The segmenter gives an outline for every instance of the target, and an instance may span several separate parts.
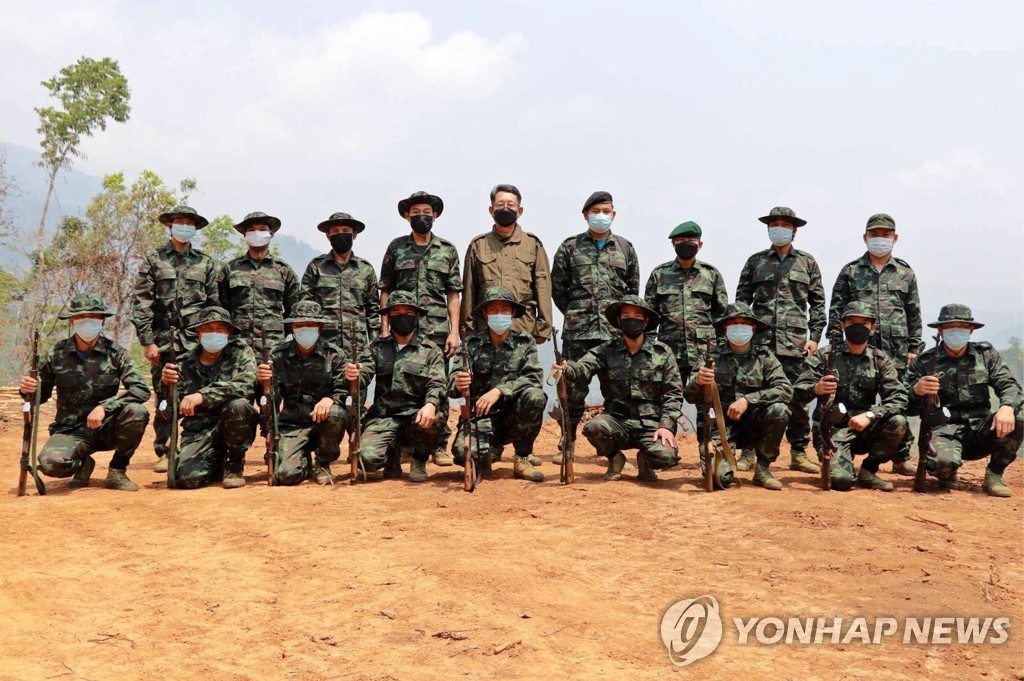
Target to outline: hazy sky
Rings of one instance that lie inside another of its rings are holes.
[[[581,203],[596,188],[614,193],[618,215],[613,229],[637,245],[644,282],[651,268],[673,257],[666,234],[681,221],[695,219],[706,230],[702,258],[722,269],[732,296],[745,257],[769,243],[758,216],[783,203],[809,221],[795,241],[819,260],[828,292],[841,266],[863,253],[863,223],[875,211],[894,215],[901,239],[895,251],[918,271],[927,323],[950,300],[968,303],[992,330],[1024,327],[1024,2],[1005,2],[557,2],[152,2],[0,0],[0,79],[5,105],[0,108],[0,141],[37,147],[35,107],[47,104],[40,82],[83,55],[118,59],[133,91],[131,120],[87,141],[78,169],[91,174],[152,169],[170,183],[194,175],[202,189],[192,203],[207,216],[262,210],[282,217],[286,231],[327,250],[315,224],[335,210],[348,211],[368,223],[355,251],[378,266],[388,240],[408,230],[394,204],[415,189],[441,194],[447,207],[435,229],[463,252],[469,238],[489,228],[488,191],[497,181],[517,184],[524,193],[522,224],[554,251],[563,239],[582,230]]]

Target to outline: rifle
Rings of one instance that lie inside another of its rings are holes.
[[[38,381],[38,351],[39,333],[38,329],[33,332],[31,365],[29,372],[30,376],[37,379],[37,385],[32,399],[25,399],[22,406],[23,416],[23,439],[17,496],[25,496],[27,483],[27,475],[31,472],[39,495],[46,495],[46,489],[37,469],[38,412],[41,396],[41,387]]]
[[[473,451],[471,446],[472,422],[472,412],[474,401],[471,394],[472,390],[472,380],[468,388],[462,392],[464,403],[461,408],[461,412],[465,425],[463,437],[464,479],[464,489],[468,492],[474,492],[479,476]],[[472,379],[472,366],[467,344],[463,342],[460,349],[464,371],[470,374]],[[491,453],[487,452],[488,458]]]
[[[272,375],[269,389],[265,389],[260,401],[261,418],[268,428],[267,443],[265,458],[268,472],[268,485],[273,487],[275,483],[274,476],[276,470],[279,441],[277,400],[275,396],[273,375]],[[261,329],[262,358],[263,364],[270,364],[269,348],[267,343],[266,328]]]
[[[827,397],[821,407],[819,417],[819,428],[823,446],[820,470],[820,484],[823,491],[831,491],[831,460],[837,448],[832,438],[833,415],[836,405],[836,392]],[[826,369],[824,375],[832,375],[838,383],[839,372],[834,368],[838,346],[842,341],[841,332],[837,329],[830,335],[830,345],[826,363]]]
[[[349,386],[351,406],[350,416],[354,416],[354,424],[349,443],[350,471],[351,475],[350,484],[356,484],[361,472],[363,481],[367,481],[365,468],[362,464],[360,455],[363,402],[361,395],[358,377],[355,381],[351,381]],[[357,365],[356,336],[356,321],[354,317],[351,322],[351,346],[350,355],[352,364]]]
[[[168,468],[167,472],[168,488],[177,488],[176,470],[178,463],[178,418],[179,402],[178,385],[176,381],[170,388],[170,428],[168,444]],[[170,330],[171,339],[170,344],[170,353],[174,359],[177,336],[177,329],[173,327]],[[181,377],[180,368],[176,366],[179,381]]]
[[[570,432],[570,422],[567,393],[567,389],[564,372],[558,377],[557,386],[557,391],[559,406],[563,449],[560,470],[560,483],[564,485],[573,484],[575,480],[574,471],[574,460],[575,432]],[[552,340],[556,364],[561,365],[563,357],[557,341],[558,331],[552,329]]]
[[[711,433],[713,428],[712,418],[711,414],[713,399],[710,385],[704,387],[704,400],[702,406],[702,419],[701,450],[704,460],[704,486],[706,492],[712,492],[714,488],[714,477],[717,473],[721,455],[718,449],[714,447]],[[712,339],[708,338],[705,352],[705,366],[714,371],[715,365],[712,355]]]
[[[720,443],[721,449],[727,462],[734,472],[733,479],[738,489],[741,485],[740,478],[736,475],[737,467],[733,452],[728,440],[728,432],[725,421],[725,413],[722,407],[720,394],[718,390],[717,383],[713,381],[708,387],[710,393],[715,419],[715,424],[719,434]],[[721,487],[723,487],[718,470],[717,464],[714,470],[714,481]],[[714,369],[713,363],[710,368]]]
[[[927,473],[926,462],[929,457],[935,457],[936,453],[932,441],[932,429],[931,414],[933,410],[939,407],[939,396],[925,396],[924,406],[920,419],[920,426],[918,436],[918,459],[913,488],[915,492],[923,494],[926,490],[926,479]],[[933,338],[936,343],[929,364],[927,375],[935,375],[936,364],[942,343],[940,334],[936,334]]]

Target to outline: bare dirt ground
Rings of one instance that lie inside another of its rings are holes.
[[[149,434],[129,473],[143,488],[136,493],[67,488],[67,481],[49,481],[49,495],[15,497],[21,430],[15,402],[6,400],[0,423],[0,679],[229,679],[663,679],[674,671],[659,637],[660,616],[676,600],[709,594],[719,599],[727,627],[718,651],[682,671],[693,678],[892,679],[904,678],[1023,679],[1024,466],[1019,460],[1006,475],[1016,495],[1005,501],[981,493],[982,462],[964,468],[965,490],[914,495],[909,478],[896,479],[897,492],[820,492],[813,477],[777,468],[786,489],[776,494],[752,486],[708,495],[701,490],[694,439],[681,437],[684,464],[652,486],[636,485],[631,468],[622,482],[603,481],[604,464],[584,440],[579,443],[576,486],[559,487],[556,466],[544,464],[549,480],[539,485],[513,479],[508,461],[498,464],[498,479],[484,482],[473,495],[461,491],[460,469],[430,467],[430,482],[376,481],[357,486],[268,488],[259,443],[248,456],[246,488],[167,491],[164,476],[155,474]],[[732,616],[1009,617],[1010,639],[1001,645],[905,645],[898,639],[876,645],[738,645]],[[546,458],[556,450],[557,425],[547,421],[536,451]],[[94,481],[102,481],[109,455],[100,453]]]

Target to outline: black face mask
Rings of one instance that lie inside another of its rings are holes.
[[[410,224],[414,232],[421,235],[424,235],[431,231],[433,222],[433,216],[427,215],[415,215],[410,217]]]
[[[844,327],[844,334],[847,341],[854,344],[861,344],[865,343],[869,340],[871,333],[870,329],[867,325],[861,324],[855,324]]]
[[[698,252],[699,248],[699,244],[692,242],[681,242],[674,245],[675,251],[679,259],[686,260],[694,258]]]
[[[349,233],[339,233],[328,237],[333,251],[339,255],[343,255],[351,251],[353,243],[353,234]]]
[[[493,216],[495,223],[503,227],[507,227],[515,224],[518,218],[518,212],[508,208],[502,208],[494,211]]]
[[[394,315],[390,317],[390,325],[395,334],[405,336],[410,334],[416,329],[417,323],[417,316],[410,314],[401,314],[399,315]]]
[[[646,325],[646,320],[634,318],[624,318],[619,321],[619,328],[627,338],[635,340],[644,332]]]

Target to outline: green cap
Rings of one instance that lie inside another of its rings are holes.
[[[365,228],[365,224],[357,219],[353,218],[350,214],[342,212],[335,212],[327,219],[318,224],[317,229],[322,232],[326,233],[330,227],[337,225],[346,225],[351,226],[356,234],[361,233]]]
[[[970,324],[975,328],[980,328],[985,325],[975,321],[971,310],[969,306],[961,304],[947,304],[940,309],[939,319],[935,322],[927,324],[928,327],[935,328],[945,324],[957,322]]]
[[[115,315],[115,312],[107,308],[103,300],[99,295],[88,293],[83,293],[74,296],[70,302],[66,311],[59,315],[59,319],[68,319],[74,316],[85,314],[99,314],[107,317]]]
[[[852,316],[862,317],[877,321],[877,317],[874,311],[874,306],[869,303],[860,301],[854,301],[847,304],[843,310],[842,315],[843,319]]]
[[[392,308],[400,306],[408,306],[414,308],[420,316],[425,315],[427,310],[418,304],[415,296],[410,292],[401,290],[390,292],[386,306],[380,308],[380,314],[389,314]]]
[[[890,215],[883,213],[879,213],[871,216],[867,221],[865,230],[869,230],[873,228],[896,229],[896,224],[894,220]]]
[[[516,318],[522,317],[527,308],[517,300],[510,290],[505,287],[488,287],[484,292],[482,300],[476,307],[474,313],[480,316],[484,316],[484,308],[488,303],[496,301],[504,301],[513,304],[513,316]]]
[[[638,296],[630,294],[625,296],[620,300],[613,303],[606,307],[604,313],[606,318],[612,326],[617,327],[622,309],[624,306],[632,306],[641,308],[648,316],[648,322],[644,330],[650,331],[655,328],[660,323],[661,316],[658,312],[647,306],[646,301]]]
[[[732,319],[746,319],[755,322],[758,331],[764,331],[768,326],[761,319],[757,318],[748,304],[741,302],[736,302],[727,306],[724,312],[719,318],[714,321],[714,326],[719,329]]]
[[[803,226],[807,224],[806,220],[799,218],[791,208],[784,206],[777,206],[772,208],[768,215],[759,218],[759,221],[767,225],[776,220],[784,220],[790,222],[795,228]]]
[[[425,191],[416,191],[407,198],[403,199],[398,202],[398,212],[404,219],[405,213],[410,210],[411,206],[419,204],[427,204],[431,206],[434,212],[434,217],[439,217],[443,211],[444,205],[441,198]]]
[[[169,224],[174,218],[185,218],[193,220],[197,229],[200,230],[209,224],[208,220],[196,212],[196,210],[186,205],[176,205],[168,212],[160,214],[158,218],[160,222]]]
[[[187,328],[193,330],[202,325],[215,322],[223,322],[229,325],[234,331],[238,331],[238,327],[233,322],[230,313],[222,307],[216,306],[212,306],[203,309],[192,316]]]
[[[314,301],[307,300],[303,300],[294,305],[291,312],[291,316],[283,320],[284,324],[305,323],[315,323],[324,324],[330,321],[323,314],[321,306]]]
[[[262,224],[268,226],[272,234],[277,232],[281,225],[281,221],[276,217],[271,216],[262,212],[257,211],[247,214],[240,223],[234,225],[234,228],[240,233],[244,234],[247,227],[254,224]]]
[[[698,223],[691,221],[687,221],[680,224],[673,229],[669,236],[669,239],[673,239],[679,237],[702,237],[702,229]]]

